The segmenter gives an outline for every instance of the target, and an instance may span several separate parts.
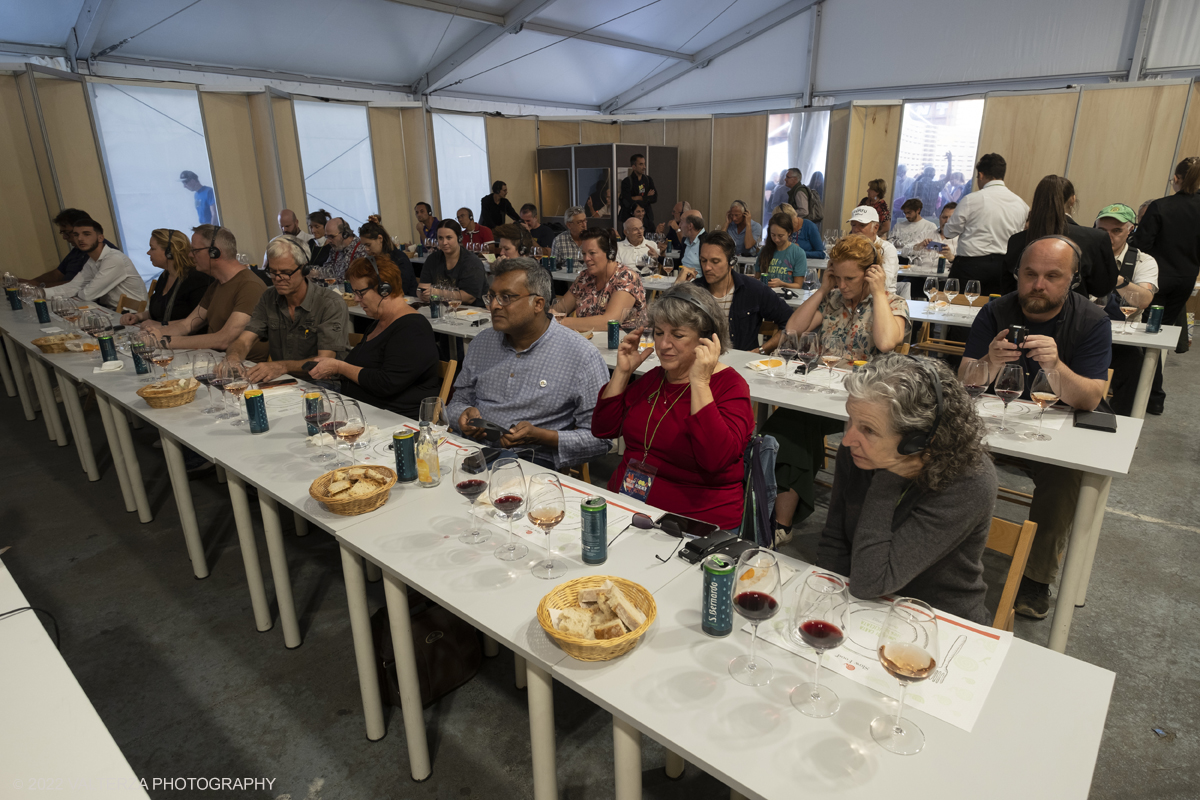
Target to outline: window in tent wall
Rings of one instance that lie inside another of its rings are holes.
[[[830,111],[825,110],[795,113],[769,115],[765,183],[761,221],[768,220],[774,208],[770,201],[775,187],[782,186],[787,169],[797,167],[802,173],[801,181],[823,200],[825,164],[828,145]]]
[[[979,99],[915,102],[905,103],[893,191],[893,219],[903,219],[900,207],[907,199],[915,197],[922,201],[922,216],[936,223],[942,207],[949,202],[957,202],[971,190],[985,100]]]
[[[343,218],[355,231],[367,221],[369,215],[379,213],[373,160],[366,106],[358,105],[295,100],[294,105],[297,131],[309,213],[322,208],[333,216]]]
[[[152,265],[146,252],[152,231],[159,228],[176,229],[190,237],[193,226],[216,222],[216,201],[198,94],[194,89],[178,89],[88,82],[124,250],[148,284],[162,272]],[[196,182],[180,180],[183,173],[194,173]]]
[[[436,214],[437,218],[455,220],[459,208],[470,208],[477,221],[481,212],[480,199],[491,192],[487,151],[487,138],[485,120],[480,116],[432,113],[432,123],[437,165],[438,185],[441,208]]]

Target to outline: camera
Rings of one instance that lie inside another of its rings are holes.
[[[1011,325],[1008,330],[1007,341],[1020,347],[1028,336],[1026,327],[1018,325]]]

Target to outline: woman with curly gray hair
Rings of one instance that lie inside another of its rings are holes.
[[[985,430],[963,386],[941,362],[892,354],[879,356],[846,379],[848,424],[837,455],[829,513],[818,547],[817,566],[848,576],[850,592],[864,599],[896,593],[921,599],[935,607],[985,625],[991,620],[985,608],[982,554],[988,537],[997,484],[994,467],[984,442]]]

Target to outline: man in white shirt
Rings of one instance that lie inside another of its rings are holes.
[[[922,216],[923,204],[919,198],[910,198],[900,206],[904,219],[894,223],[890,231],[890,239],[898,249],[910,248],[909,257],[912,265],[921,268],[937,268],[938,252],[924,248],[924,243],[937,234],[937,228],[932,222]]]
[[[924,247],[932,242],[942,245],[940,256],[951,262],[955,260],[958,237],[947,237],[945,233],[945,225],[949,221],[958,205],[956,202],[948,202],[943,207],[939,220],[939,225],[936,234],[924,241],[919,246]]]
[[[899,258],[895,247],[889,242],[878,236],[879,224],[880,220],[877,210],[871,206],[858,206],[853,210],[850,220],[851,233],[864,236],[882,249],[883,261],[882,267],[886,278],[886,288],[888,292],[895,293],[897,288],[897,278],[899,267]]]
[[[103,238],[103,227],[93,220],[76,221],[73,227],[74,242],[76,247],[88,255],[88,260],[81,271],[70,282],[45,289],[47,299],[58,297],[77,297],[85,301],[97,303],[115,309],[122,295],[138,302],[148,299],[145,282],[129,258],[125,254],[106,245]]]
[[[642,220],[636,216],[632,216],[625,221],[623,227],[626,238],[618,243],[617,260],[620,264],[637,269],[641,266],[639,262],[643,257],[658,258],[658,250],[655,244],[644,238],[644,226]]]
[[[311,254],[314,249],[312,234],[307,231],[301,230],[298,219],[293,211],[289,209],[284,209],[279,212],[278,219],[279,228],[282,234],[295,236],[303,242]],[[267,267],[267,256],[265,250],[260,265],[264,271]]]
[[[976,166],[978,190],[964,197],[943,229],[945,237],[958,237],[957,254],[949,276],[958,279],[963,287],[968,280],[980,280],[983,295],[1003,293],[1002,262],[1007,249],[1008,238],[1026,226],[1030,206],[1005,186],[1003,178],[1006,173],[1006,161],[999,154],[989,153],[980,158]]]

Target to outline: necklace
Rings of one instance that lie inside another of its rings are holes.
[[[651,407],[648,413],[643,439],[644,444],[643,451],[643,459],[647,457],[658,430],[662,423],[670,414],[674,407],[683,396],[689,392],[685,391],[690,387],[690,383],[682,384],[683,389],[667,405],[667,398],[663,396],[663,405],[667,406],[651,434],[649,426],[654,413],[655,400],[663,395],[666,385],[665,373],[659,387],[649,396],[648,401]]]

